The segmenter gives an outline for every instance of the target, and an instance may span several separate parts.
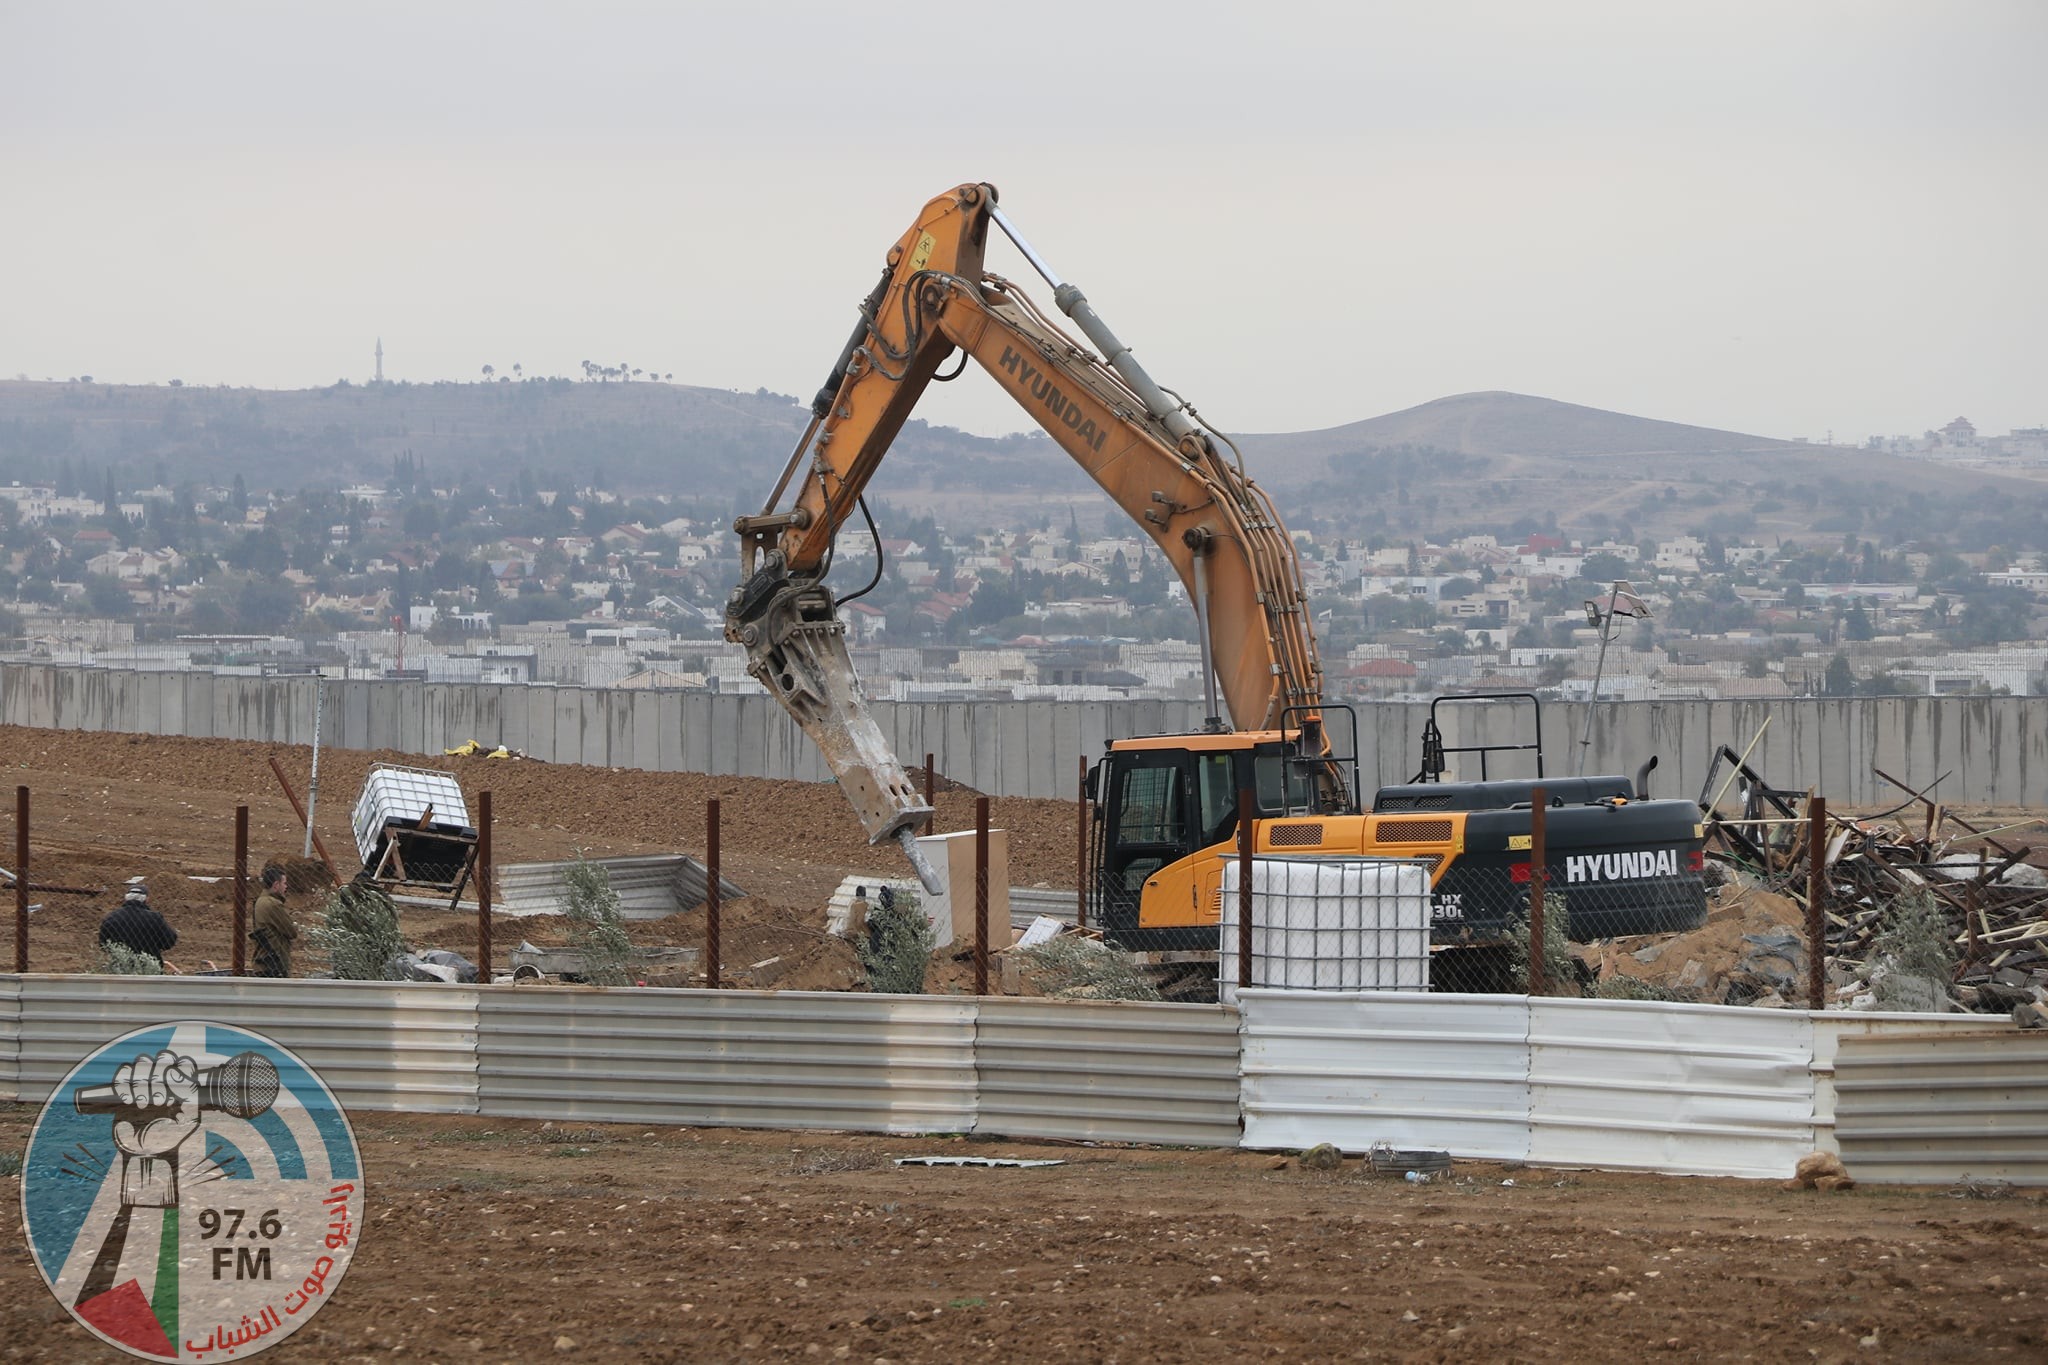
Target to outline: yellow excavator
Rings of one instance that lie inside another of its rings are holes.
[[[1208,713],[1201,733],[1116,740],[1088,776],[1096,819],[1090,899],[1108,935],[1130,948],[1214,949],[1224,857],[1234,847],[1240,792],[1252,793],[1254,849],[1268,854],[1431,857],[1438,935],[1465,939],[1499,934],[1528,880],[1528,783],[1428,781],[1380,793],[1395,803],[1368,815],[1359,809],[1356,753],[1334,753],[1324,699],[1322,669],[1295,546],[1268,497],[1246,474],[1237,447],[1148,374],[1076,287],[1057,276],[1002,212],[993,185],[969,182],[931,200],[895,244],[761,514],[737,518],[744,578],[728,600],[726,637],[746,649],[749,669],[818,746],[873,842],[898,841],[927,887],[938,888],[913,839],[930,812],[873,719],[848,654],[840,599],[827,584],[836,536],[857,512],[869,522],[862,493],[924,391],[957,350],[999,383],[1159,547],[1187,589],[1195,615]],[[1551,865],[1629,871],[1612,889],[1632,926],[1678,927],[1705,918],[1697,807],[1683,801],[1643,802],[1628,778],[1572,779],[1573,805],[1549,814]],[[983,262],[991,227],[1001,230],[1045,281],[1078,339]],[[1594,854],[1648,851],[1667,855],[1601,863]]]

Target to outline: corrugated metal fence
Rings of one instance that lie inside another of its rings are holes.
[[[1264,1149],[1299,1149],[1327,1141],[1347,1151],[1363,1151],[1382,1141],[1402,1149],[1431,1148],[1473,1158],[1524,1161],[1529,1155],[1528,1007],[1523,997],[1431,995],[1407,993],[1356,994],[1250,990],[1239,992],[1243,1021],[1242,1100],[1245,1146]]]
[[[21,1034],[19,1008],[21,978],[17,976],[0,976],[0,1099],[13,1098],[18,1094],[19,1077],[18,1062]]]
[[[1894,1013],[1832,1012],[1810,1015],[1813,1026],[1814,1117],[1817,1147],[1838,1151],[1836,1074],[1840,1047],[1846,1039],[1890,1036],[1902,1033],[1943,1033],[2001,1031],[2005,1021],[1994,1017],[1964,1014],[1934,1015]]]
[[[1377,1144],[1544,1165],[1783,1178],[1807,1152],[1839,1144],[1846,1161],[1886,1110],[1851,1105],[1849,1076],[1835,1077],[1837,1040],[1844,1056],[1906,1030],[1942,1029],[1926,1047],[1967,1061],[1988,1037],[2015,1035],[2009,1022],[1993,1016],[1830,1015],[1640,1002],[1254,991],[1242,992],[1244,1146],[1263,1149],[1301,1148],[1320,1141],[1358,1152]],[[1945,1138],[1972,1150],[1986,1171],[2017,1123],[1988,1103],[1960,1117]],[[1898,1056],[1887,1058],[1855,1083],[1890,1087]],[[2005,1162],[2004,1178],[2048,1182],[2048,1158],[2029,1171]],[[1850,1160],[1851,1171],[1864,1179],[1934,1179],[1936,1174],[1890,1175]]]
[[[223,1023],[260,1032],[299,1055],[317,1071],[345,1108],[444,1113],[477,1113],[477,990],[433,984],[373,983],[190,976],[142,977],[34,975],[6,979],[19,984],[19,1098],[39,1102],[86,1053],[112,1038],[152,1024],[188,1019]]]
[[[798,1129],[831,1128],[899,1133],[971,1131],[974,1121],[973,1000],[966,998],[675,990],[569,991],[553,989],[491,990],[483,1002],[479,1061],[488,1112],[517,1116]]]
[[[0,1095],[39,1101],[74,1063],[110,1038],[149,1024],[196,1018],[258,1030],[304,1056],[350,1108],[672,1124],[996,1135],[1296,1150],[1323,1141],[1357,1153],[1377,1144],[1555,1166],[1782,1178],[1806,1152],[1838,1144],[1854,1175],[1869,1181],[1922,1181],[1974,1176],[2048,1185],[2048,1037],[2020,1033],[1998,1017],[1826,1015],[1666,1004],[1386,993],[1247,990],[1241,1007],[729,991],[557,989],[179,977],[0,976]]]
[[[1236,1013],[1212,1007],[897,996],[649,989],[475,987],[206,977],[0,976],[0,1095],[41,1101],[72,1065],[108,1039],[149,1024],[189,1018],[233,1024],[269,1035],[314,1066],[345,1107],[647,1123],[845,1130],[891,1133],[953,1132],[1211,1145],[1234,1145],[1238,1132]]]
[[[1239,1027],[1236,1012],[1215,1007],[991,998],[981,1001],[975,1014],[978,1103],[974,1131],[987,1134],[1234,1147],[1239,1139]]]
[[[1837,1133],[1844,1162],[1858,1178],[1887,1182],[1930,1182],[1977,1178],[2048,1186],[2048,1032],[2014,1030],[1965,1034],[1921,1032],[1843,1038],[1835,1065]]]
[[[1618,1167],[1739,1175],[1786,1175],[1814,1146],[1810,1023],[1805,1013],[1635,1002],[1537,999],[1529,1002],[1531,1161],[1537,1165]]]

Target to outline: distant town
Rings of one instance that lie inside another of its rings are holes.
[[[442,487],[410,458],[396,458],[383,482],[290,494],[178,483],[116,488],[113,467],[91,488],[65,464],[50,482],[0,484],[0,658],[131,668],[757,691],[721,635],[724,600],[740,576],[729,502],[551,486],[527,469],[498,487]],[[1433,540],[1296,532],[1331,697],[1407,699],[1469,689],[1534,689],[1563,698],[1743,698],[1915,694],[2048,695],[2048,557],[2039,551],[1868,539],[1856,531],[1748,538],[1714,533],[1590,541],[1524,525]],[[841,535],[832,580],[850,596],[842,611],[870,695],[895,700],[1193,698],[1203,694],[1190,605],[1163,558],[1111,508],[1084,521],[1071,510],[1013,529],[943,525],[929,514],[886,516],[879,544],[855,528]],[[1962,417],[1919,438],[1872,438],[1870,449],[1913,459],[2000,468],[2048,465],[2048,427],[1983,438]]]

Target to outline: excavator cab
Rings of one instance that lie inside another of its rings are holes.
[[[1237,846],[1240,792],[1249,789],[1256,822],[1344,813],[1356,784],[1356,758],[1304,752],[1302,729],[1163,736],[1115,741],[1089,774],[1088,791],[1094,806],[1091,918],[1117,944],[1133,950],[1214,950],[1221,860]],[[1349,785],[1339,775],[1347,762],[1354,772]]]

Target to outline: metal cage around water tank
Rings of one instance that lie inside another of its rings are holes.
[[[380,882],[461,893],[474,864],[478,834],[471,824],[459,781],[447,772],[378,764],[368,774],[353,815],[352,826],[362,864]]]

